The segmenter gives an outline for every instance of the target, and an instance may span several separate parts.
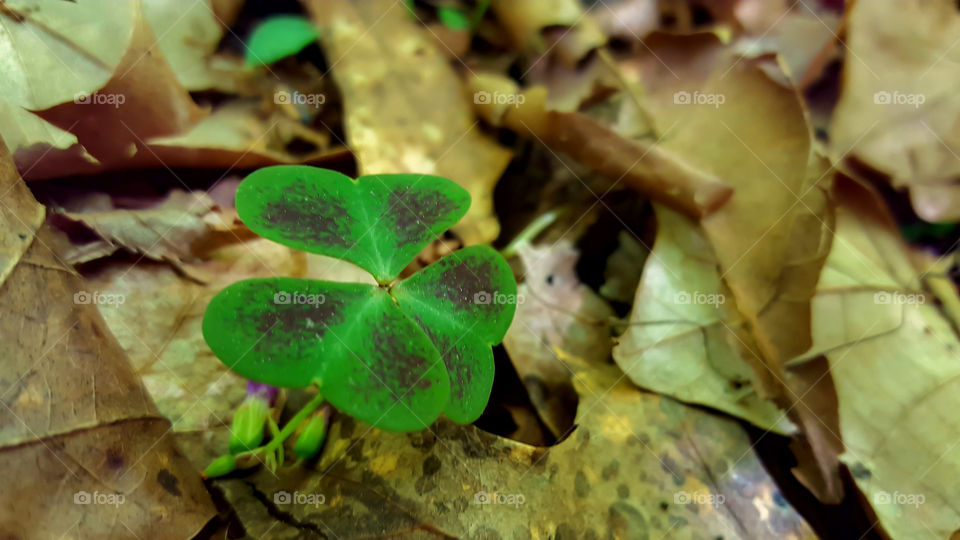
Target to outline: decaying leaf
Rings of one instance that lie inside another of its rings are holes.
[[[242,58],[214,58],[214,54],[228,26],[236,16],[243,4],[243,0],[202,0],[188,4],[175,0],[147,0],[142,3],[144,14],[157,38],[156,47],[170,65],[181,85],[191,91],[207,90],[213,88],[222,91],[237,91],[242,87],[243,73]]]
[[[793,432],[793,426],[773,403],[759,397],[754,389],[750,365],[741,357],[743,347],[737,334],[744,331],[729,291],[721,281],[717,260],[704,233],[695,223],[662,206],[657,206],[658,236],[645,265],[626,332],[619,339],[613,356],[622,370],[639,386],[688,402],[706,405],[743,418],[763,428],[785,433]]]
[[[32,244],[34,235],[44,222],[45,210],[43,206],[36,203],[28,188],[21,182],[8,181],[1,185],[5,191],[0,208],[0,264],[0,284],[5,280]],[[8,159],[0,159],[0,179],[17,178],[17,173],[13,162]]]
[[[798,88],[805,89],[817,80],[828,63],[839,57],[838,35],[840,31],[840,16],[821,7],[818,2],[803,0],[793,3],[765,0],[748,0],[737,3],[735,14],[749,33],[734,44],[734,48],[749,58],[773,52],[781,56],[786,73]]]
[[[527,246],[519,252],[523,262],[525,282],[519,286],[517,298],[518,306],[513,322],[504,339],[504,345],[516,370],[541,418],[556,438],[561,438],[568,433],[573,420],[576,397],[573,393],[571,383],[572,371],[557,354],[556,349],[568,351],[591,364],[602,364],[608,361],[612,344],[610,325],[614,314],[608,304],[588,287],[579,281],[574,267],[580,254],[568,242],[564,241],[550,246]]]
[[[23,225],[0,232],[0,236],[23,235],[29,247],[21,257],[16,248],[6,252],[13,264],[0,285],[0,333],[5,342],[0,380],[0,465],[6,473],[0,491],[0,527],[6,534],[21,538],[72,537],[115,537],[128,534],[141,537],[183,538],[195,535],[213,515],[213,506],[199,477],[168,436],[170,422],[161,416],[129,367],[126,357],[99,315],[95,304],[123,301],[91,291],[49,248],[56,241],[51,228],[43,227],[35,234]],[[16,174],[6,148],[0,145],[0,191],[17,190],[18,197],[5,200],[19,206],[8,215],[43,216],[36,201],[26,195],[22,180]],[[4,247],[21,245],[4,240]]]
[[[831,215],[825,191],[833,175],[811,143],[811,135],[799,97],[793,89],[779,85],[768,74],[778,68],[766,58],[748,59],[727,56],[713,37],[700,36],[690,39],[660,35],[651,45],[652,53],[629,72],[642,74],[648,85],[649,106],[658,126],[673,126],[661,145],[694,166],[731,184],[735,191],[729,201],[700,223],[719,263],[720,276],[730,290],[729,300],[745,318],[745,331],[738,341],[743,349],[741,356],[751,364],[758,394],[775,402],[804,433],[804,440],[825,438],[823,424],[804,402],[803,394],[792,387],[785,365],[811,347],[810,299],[832,238]],[[818,493],[822,500],[839,501],[839,489]],[[752,120],[759,114],[779,121],[758,123]],[[831,461],[829,457],[810,450],[809,454]],[[822,485],[838,486],[839,482],[823,480]],[[824,463],[810,468],[829,469]],[[829,472],[829,478],[836,479],[836,470]],[[673,71],[678,77],[663,75]]]
[[[73,100],[79,95],[88,95],[103,87],[119,65],[132,37],[136,8],[133,3],[124,3],[106,13],[94,2],[73,3],[68,7],[57,4],[38,4],[26,1],[5,2],[0,13],[0,57],[5,58],[4,75],[0,85],[0,132],[12,152],[39,144],[45,153],[51,148],[66,149],[78,143],[76,137],[34,115],[31,111],[42,110]],[[52,74],[57,74],[57,84],[51,84],[45,79]],[[80,159],[94,160],[81,150]],[[104,34],[111,36],[109,41],[103,39]]]
[[[78,91],[64,102],[35,113],[46,121],[75,135],[81,144],[97,161],[106,166],[114,166],[143,151],[146,139],[174,134],[189,129],[209,112],[196,105],[163,56],[153,52],[156,38],[146,19],[140,1],[125,4],[128,16],[115,31],[130,35],[118,64],[106,66],[94,59],[97,74],[110,73],[105,83]],[[63,35],[52,36],[51,40],[69,43],[68,52],[57,58],[58,71],[71,72],[73,62],[80,62],[88,47],[104,51],[118,47],[111,32],[95,24],[90,24],[89,42],[73,43],[75,26],[70,8],[52,9],[53,17],[60,19]],[[40,66],[31,64],[26,67],[34,78],[45,77],[50,71],[40,71]],[[43,47],[30,43],[15,45],[17,53],[30,47],[39,48],[38,54],[49,53]],[[93,8],[98,15],[103,11],[94,1]],[[72,173],[71,169],[61,169],[60,175]]]
[[[814,538],[811,529],[791,508],[777,503],[781,495],[751,451],[746,437],[736,422],[639,390],[625,381],[616,367],[591,365],[561,352],[563,359],[575,372],[574,384],[580,397],[576,431],[555,447],[535,447],[494,436],[471,426],[458,426],[443,419],[424,432],[407,434],[385,433],[341,415],[333,422],[324,454],[311,475],[297,469],[280,472],[279,478],[263,471],[250,478],[218,480],[214,483],[243,510],[246,533],[255,537],[285,526],[343,538],[395,535],[425,537],[582,537],[657,538],[669,535],[679,537]],[[247,502],[252,498],[267,508],[267,515]]]
[[[960,134],[954,120],[960,108],[960,98],[956,91],[956,82],[960,76],[960,50],[954,46],[960,37],[960,22],[955,3],[945,0],[879,0],[849,3],[847,41],[850,52],[844,65],[843,82],[831,130],[832,149],[839,156],[847,156],[888,176],[893,187],[910,190],[913,206],[919,216],[929,221],[960,221],[960,188],[954,183],[960,172],[956,149],[960,146]]]
[[[585,10],[577,0],[557,0],[550,2],[544,2],[537,0],[493,0],[492,8],[516,48],[532,56],[553,53],[569,66],[573,66],[588,53],[606,43],[606,38],[594,20],[588,15],[591,10]]]
[[[732,189],[716,177],[692,165],[655,143],[626,139],[607,126],[582,113],[568,113],[546,109],[546,92],[541,88],[535,88],[519,95],[516,85],[502,78],[474,77],[470,81],[476,92],[491,95],[500,92],[522,97],[515,106],[483,100],[477,102],[478,113],[495,125],[503,125],[519,133],[526,135],[556,151],[564,153],[591,169],[638,191],[642,194],[696,218],[702,218],[724,205],[731,195]]]
[[[140,210],[122,209],[99,210],[90,212],[65,212],[57,216],[67,221],[64,226],[78,224],[87,227],[100,238],[96,246],[84,245],[72,248],[66,252],[65,262],[72,264],[84,262],[110,254],[118,248],[124,248],[134,253],[142,254],[152,260],[179,263],[197,256],[197,248],[207,235],[218,226],[225,227],[220,216],[214,213],[215,204],[205,193],[174,190],[169,193],[166,199],[154,207]]]
[[[841,457],[879,519],[879,525],[895,538],[948,538],[960,528],[960,484],[960,455],[956,447],[960,429],[952,412],[960,408],[960,367],[955,360],[960,344],[955,329],[932,302],[932,296],[925,293],[895,226],[875,193],[847,179],[837,184],[835,194],[838,201],[836,237],[813,303],[815,348],[827,357],[838,400],[840,432],[845,450]]]
[[[472,205],[466,217],[453,229],[469,244],[492,241],[497,235],[500,227],[492,214],[492,188],[510,159],[510,153],[481,132],[473,116],[461,83],[432,38],[409,17],[401,3],[386,0],[352,3],[344,0],[305,3],[322,30],[320,39],[333,67],[333,75],[344,98],[344,118],[347,140],[357,159],[361,175],[411,172],[437,175],[452,179],[471,193]]]

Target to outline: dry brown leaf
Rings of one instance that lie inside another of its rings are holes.
[[[781,56],[791,80],[801,89],[806,89],[819,78],[827,64],[838,59],[841,53],[838,36],[841,32],[841,20],[838,14],[821,9],[817,1],[801,0],[789,6],[785,3],[773,2],[766,0],[755,0],[751,2],[739,2],[735,9],[739,20],[746,26],[749,33],[736,41],[734,47],[747,57],[754,57],[773,52]],[[763,11],[765,15],[752,18],[756,11]],[[781,3],[779,11],[775,6]]]
[[[759,397],[753,386],[751,367],[741,356],[746,353],[739,341],[743,323],[718,272],[718,262],[704,233],[695,223],[664,207],[657,205],[657,239],[644,267],[627,328],[614,351],[614,360],[636,385],[688,402],[705,405],[742,418],[762,428],[789,434],[796,429],[775,405]]]
[[[255,100],[237,100],[222,105],[190,129],[182,133],[149,139],[146,147],[126,161],[112,165],[117,168],[182,167],[225,169],[248,169],[279,164],[302,163],[325,163],[348,162],[351,158],[350,151],[343,146],[330,147],[328,136],[305,127],[297,120],[277,110],[264,111]],[[86,173],[102,171],[102,167],[73,161],[67,164],[51,159],[42,159],[31,164],[30,177],[36,179],[60,176],[67,170]],[[314,149],[304,154],[290,152],[287,148],[296,144]]]
[[[549,2],[538,0],[493,0],[491,7],[516,48],[527,54],[537,56],[550,53],[556,56],[569,67],[574,67],[587,53],[606,44],[606,38],[595,21],[590,17],[590,11],[596,7],[585,10],[578,0],[556,0]]]
[[[960,37],[960,22],[955,3],[947,0],[874,0],[849,3],[847,40],[848,52],[844,65],[843,82],[831,130],[832,150],[839,156],[846,156],[889,176],[891,184],[897,189],[910,189],[913,206],[918,215],[928,221],[960,221],[960,189],[955,182],[960,173],[960,162],[957,158],[960,136],[955,119],[960,110],[960,98],[956,91],[956,82],[960,77],[960,50],[954,46]]]
[[[503,343],[517,372],[541,418],[556,438],[565,437],[572,423],[576,399],[570,383],[572,372],[558,356],[556,349],[566,351],[592,364],[604,364],[609,359],[612,342],[610,325],[615,313],[606,302],[578,279],[575,269],[579,254],[567,240],[548,246],[524,246],[519,252],[524,268],[524,282],[518,286],[517,310]]]
[[[168,434],[170,424],[159,413],[127,363],[127,359],[92,304],[119,300],[93,293],[50,251],[55,239],[52,228],[42,226],[36,234],[22,225],[2,233],[24,235],[29,246],[21,256],[22,242],[3,242],[6,257],[14,263],[0,285],[0,333],[5,342],[0,382],[0,465],[6,473],[0,491],[0,527],[6,534],[25,539],[59,537],[108,538],[124,535],[157,538],[186,538],[195,535],[214,514],[213,506],[199,476],[174,446]],[[0,191],[17,190],[18,197],[4,199],[19,206],[8,215],[43,216],[36,201],[28,197],[5,148],[0,143]]]
[[[96,161],[77,144],[76,137],[28,111],[42,110],[73,100],[79,95],[88,95],[104,86],[116,70],[132,40],[138,11],[135,3],[125,3],[105,12],[95,1],[80,1],[65,6],[59,3],[38,3],[22,0],[13,0],[0,7],[0,57],[4,58],[6,75],[0,82],[0,132],[13,154],[23,148],[26,157],[33,157],[54,149],[71,149],[69,153],[81,162]],[[109,41],[102,38],[109,34]]]
[[[108,167],[125,161],[144,149],[147,139],[182,132],[206,116],[207,112],[195,104],[163,56],[153,51],[156,39],[146,19],[140,2],[128,3],[132,11],[129,31],[132,36],[119,63],[114,68],[106,84],[77,94],[67,102],[35,113],[54,125],[75,135],[86,150],[98,161]],[[105,48],[117,47],[115,37],[100,26],[96,36]],[[55,12],[57,17],[69,19],[71,11],[62,7]],[[85,54],[80,45],[73,45],[78,49],[72,53],[77,56]],[[54,151],[44,159],[54,161],[58,152]],[[45,77],[50,72],[39,72],[35,77]],[[28,66],[28,70],[37,70],[40,66]],[[69,174],[70,170],[62,170],[60,174]],[[62,70],[72,68],[61,66]]]
[[[772,399],[804,433],[800,441],[817,447],[803,453],[821,460],[805,469],[831,471],[819,484],[833,489],[815,494],[823,501],[835,501],[840,497],[835,456],[830,454],[829,433],[802,394],[790,386],[795,382],[804,389],[811,382],[789,377],[784,365],[811,348],[810,301],[832,238],[832,216],[825,191],[832,177],[828,164],[811,145],[811,133],[798,94],[770,78],[769,73],[778,67],[766,59],[742,59],[722,48],[713,36],[657,36],[651,42],[650,56],[628,66],[627,73],[643,74],[643,80],[650,82],[647,89],[651,113],[668,134],[661,144],[697,168],[728,182],[736,192],[724,206],[701,222],[719,263],[720,275],[731,291],[731,300],[746,319],[745,333],[738,335],[744,358],[751,363],[760,396]],[[757,117],[776,121],[757,122]]]
[[[333,68],[333,76],[344,98],[344,119],[347,141],[357,158],[361,174],[409,172],[440,175],[452,179],[470,192],[473,202],[465,218],[453,229],[468,244],[488,242],[496,238],[500,228],[493,214],[492,199],[493,188],[510,159],[510,153],[483,133],[475,119],[460,80],[429,34],[410,18],[402,3],[385,0],[352,3],[344,0],[306,2],[306,6],[321,29],[320,40]]]
[[[558,445],[542,449],[488,434],[472,426],[458,426],[443,419],[424,432],[405,434],[383,432],[343,416],[334,419],[325,449],[312,475],[296,467],[275,477],[264,470],[249,478],[219,480],[214,483],[244,512],[239,516],[249,536],[262,536],[277,527],[292,534],[294,529],[343,538],[365,538],[373,536],[495,538],[608,538],[718,538],[815,538],[807,524],[788,506],[750,448],[750,443],[740,426],[733,421],[634,388],[613,365],[589,365],[560,351],[562,358],[576,373],[573,380],[580,398],[576,431]],[[267,513],[248,502],[255,498]],[[284,504],[286,492],[293,504]]]
[[[825,266],[813,304],[815,347],[827,357],[838,400],[840,435],[846,448],[840,459],[850,467],[855,481],[879,519],[879,525],[894,538],[947,538],[960,528],[960,483],[960,458],[956,446],[960,431],[955,412],[960,406],[960,371],[955,360],[960,344],[955,329],[923,290],[917,271],[911,267],[910,255],[880,197],[875,192],[844,178],[836,184],[837,213],[836,240]]]
[[[45,210],[43,206],[36,203],[31,193],[24,183],[7,181],[0,186],[5,191],[0,198],[0,267],[0,284],[4,281],[33,242],[34,235],[44,222]],[[17,178],[16,169],[12,161],[5,156],[0,161],[0,179]]]
[[[214,53],[229,26],[243,5],[244,0],[201,0],[187,4],[177,0],[148,0],[143,3],[144,14],[157,38],[155,46],[170,65],[181,85],[188,90],[195,91],[214,89],[224,92],[236,92],[245,86],[243,81],[251,75],[252,71],[244,70],[243,57],[214,57]]]
[[[642,194],[695,218],[702,218],[723,205],[730,197],[732,190],[715,177],[691,165],[657,144],[628,140],[600,122],[582,113],[568,113],[546,109],[546,93],[543,88],[535,88],[519,94],[507,79],[489,76],[470,79],[474,90],[492,95],[499,92],[523,97],[515,106],[485,100],[477,104],[478,112],[494,125],[503,125],[519,133],[530,137],[557,152],[562,152],[590,169],[636,190]]]
[[[88,228],[100,237],[99,246],[84,245],[66,252],[65,262],[72,264],[85,262],[92,260],[89,254],[108,255],[121,248],[143,255],[152,260],[179,263],[196,258],[198,247],[215,228],[226,226],[218,223],[223,217],[213,212],[216,206],[212,199],[203,192],[191,192],[175,189],[164,200],[154,207],[143,209],[100,209],[88,212],[65,212],[57,216],[66,221],[65,226],[80,224]]]

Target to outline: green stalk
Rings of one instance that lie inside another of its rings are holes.
[[[309,401],[300,411],[285,424],[283,428],[268,444],[255,449],[238,454],[237,457],[248,455],[263,451],[268,452],[281,448],[285,439],[289,437],[304,420],[323,403],[324,399],[322,393],[318,392],[316,396]]]
[[[548,211],[537,218],[526,227],[505,247],[501,251],[501,255],[507,259],[517,254],[521,246],[528,244],[538,235],[555,221],[565,209],[560,211],[556,210]]]

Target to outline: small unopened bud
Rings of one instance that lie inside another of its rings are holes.
[[[313,458],[320,450],[326,437],[329,409],[325,408],[313,414],[307,422],[298,437],[294,447],[294,452],[298,458],[307,460]]]
[[[231,454],[237,454],[258,447],[263,439],[266,420],[269,413],[269,404],[262,396],[251,396],[239,407],[234,416],[231,427],[231,434],[229,444],[229,450]]]
[[[252,381],[248,381],[247,386],[247,396],[248,398],[256,396],[262,397],[271,407],[275,405],[279,392],[279,388],[269,385]]]
[[[214,478],[228,474],[234,470],[236,466],[236,458],[232,455],[225,455],[214,460],[204,471],[202,475],[205,478]]]

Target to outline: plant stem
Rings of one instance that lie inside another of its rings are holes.
[[[566,212],[566,208],[559,210],[552,210],[541,215],[528,225],[505,247],[501,251],[501,255],[507,258],[511,257],[517,254],[521,246],[528,244],[538,235],[557,219],[561,213]]]
[[[270,442],[263,446],[238,454],[237,457],[253,454],[262,451],[269,452],[282,447],[283,443],[309,415],[321,405],[324,400],[322,393],[318,392],[300,411],[285,424],[282,430],[272,438]]]

